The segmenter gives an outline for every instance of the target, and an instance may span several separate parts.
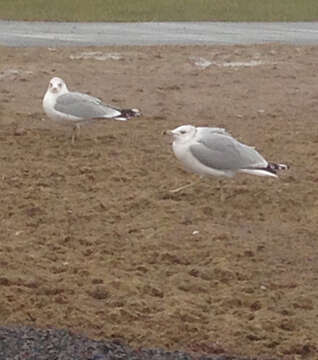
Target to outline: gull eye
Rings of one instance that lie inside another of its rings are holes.
[[[187,132],[185,130],[181,130],[180,132],[181,134],[185,134]]]

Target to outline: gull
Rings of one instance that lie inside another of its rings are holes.
[[[73,126],[72,143],[73,145],[79,133],[81,124],[89,122],[99,119],[112,119],[125,121],[133,117],[140,116],[141,112],[137,109],[119,109],[109,105],[104,104],[100,99],[89,95],[78,92],[70,92],[64,80],[58,77],[55,77],[50,80],[49,85],[42,102],[43,108],[48,117],[56,121]]]
[[[240,142],[231,136],[226,130],[221,128],[201,127],[197,127],[190,125],[182,125],[173,130],[166,131],[173,136],[173,143],[172,145],[175,156],[182,162],[186,170],[204,176],[206,175],[232,177],[237,173],[246,173],[259,176],[268,176],[277,178],[277,171],[288,169],[288,165],[266,161],[263,156],[258,153],[254,147],[248,146]],[[190,184],[171,191],[177,192],[194,184]]]

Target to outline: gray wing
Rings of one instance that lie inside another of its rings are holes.
[[[57,98],[56,103],[54,109],[65,114],[75,116],[83,119],[106,118],[110,118],[120,116],[121,112],[116,109],[106,105],[102,103],[100,99],[89,95],[75,92],[71,92],[66,94],[61,95]]]
[[[190,146],[191,153],[203,164],[211,168],[222,170],[234,170],[253,168],[261,168],[267,166],[267,161],[252,147],[243,144],[231,137],[223,134],[206,132],[206,134],[199,139],[197,143]]]

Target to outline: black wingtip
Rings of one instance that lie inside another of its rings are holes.
[[[121,116],[126,118],[129,119],[129,118],[141,116],[141,113],[139,109],[122,109],[121,112]]]
[[[265,170],[275,174],[278,172],[276,171],[284,170],[288,170],[290,168],[289,165],[277,163],[272,163],[270,162],[266,168],[263,169]]]

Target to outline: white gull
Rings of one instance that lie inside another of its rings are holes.
[[[173,136],[173,150],[176,156],[183,164],[186,170],[201,175],[222,176],[231,177],[238,173],[246,173],[254,175],[276,177],[278,171],[288,169],[287,165],[266,161],[264,157],[257,152],[254,147],[248,146],[238,141],[229,134],[225,129],[204,127],[197,127],[190,125],[184,125],[167,132]],[[184,187],[174,190],[174,192],[184,189]]]
[[[50,80],[49,85],[42,102],[43,108],[48,117],[52,119],[72,126],[73,127],[72,142],[73,144],[81,124],[89,122],[99,119],[112,119],[125,121],[133,117],[139,116],[141,112],[137,109],[121,109],[105,104],[98,98],[78,92],[70,92],[67,87],[63,79],[55,77]]]

